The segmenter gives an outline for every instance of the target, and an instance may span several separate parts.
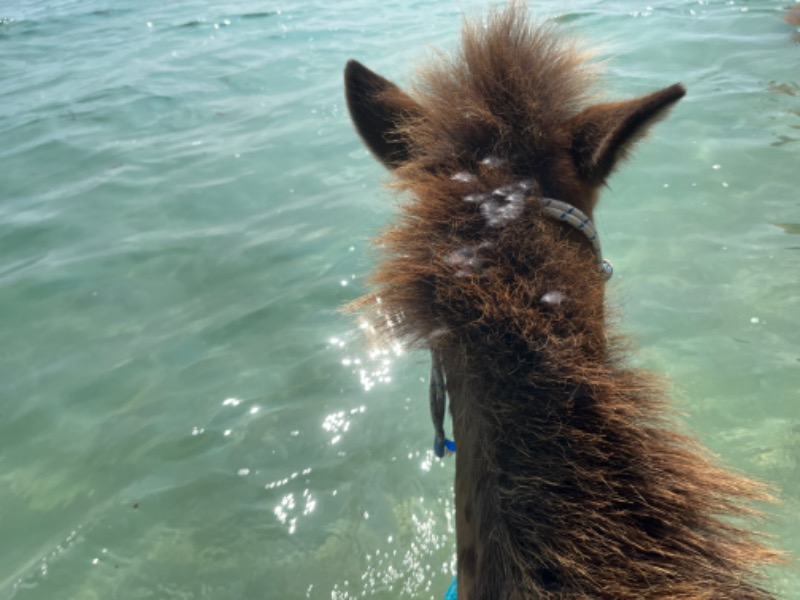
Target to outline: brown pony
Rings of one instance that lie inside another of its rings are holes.
[[[368,148],[393,172],[396,187],[406,194],[401,217],[377,240],[386,256],[371,276],[372,292],[352,305],[386,333],[434,353],[434,375],[446,382],[456,442],[456,496],[458,600],[551,599],[713,598],[762,599],[772,597],[758,583],[762,566],[781,560],[739,521],[757,514],[749,503],[771,499],[762,486],[717,466],[701,446],[676,430],[657,378],[625,364],[625,341],[609,330],[604,307],[604,283],[608,274],[590,221],[601,187],[631,146],[686,93],[678,84],[637,99],[587,105],[592,80],[586,58],[549,26],[532,26],[520,4],[492,14],[487,25],[466,24],[460,53],[453,59],[441,58],[420,75],[412,95],[352,60],[345,71],[347,101],[353,121]]]

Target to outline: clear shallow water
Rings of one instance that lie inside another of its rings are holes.
[[[483,9],[483,2],[233,2],[217,7],[195,0],[180,3],[65,1],[0,5],[0,332],[0,599],[203,598],[441,598],[453,569],[452,462],[436,463],[431,457],[424,356],[370,351],[357,327],[336,308],[358,294],[372,257],[365,240],[391,218],[391,197],[378,186],[384,174],[362,148],[348,122],[341,91],[341,68],[351,56],[401,82],[429,45],[454,47],[462,13]],[[669,374],[689,425],[730,464],[779,487],[782,500],[765,526],[784,548],[800,556],[800,208],[797,196],[800,149],[800,50],[782,16],[783,2],[604,2],[532,3],[535,12],[557,18],[602,52],[609,95],[630,96],[682,80],[690,93],[612,181],[597,216],[606,252],[617,268],[610,292],[640,347],[641,364]],[[800,598],[800,570],[795,566],[776,575],[773,586],[786,598]]]

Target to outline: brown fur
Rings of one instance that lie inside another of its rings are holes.
[[[786,13],[784,16],[784,20],[789,24],[793,26],[800,26],[800,5],[793,5],[786,8]]]
[[[568,201],[591,216],[600,186],[636,140],[685,93],[678,84],[636,100],[587,106],[592,78],[583,56],[550,26],[533,26],[519,4],[492,15],[488,28],[466,25],[461,52],[455,59],[441,59],[423,72],[411,96],[354,61],[346,69],[347,100],[356,126],[370,149],[394,172],[396,186],[407,195],[400,218],[377,240],[386,255],[371,277],[374,291],[352,305],[385,332],[440,354],[446,374],[456,441],[456,502],[459,599],[771,598],[758,584],[759,567],[781,560],[740,522],[756,514],[749,503],[771,499],[761,485],[716,466],[702,446],[675,430],[661,387],[655,377],[626,365],[626,343],[609,329],[604,307],[604,284],[587,241],[573,229],[544,216],[536,198],[542,196]],[[485,194],[521,180],[532,181],[519,215],[492,227],[478,202],[464,201],[469,194]],[[561,303],[542,301],[547,292],[561,292]],[[473,181],[453,180],[455,173],[473,173]],[[489,166],[480,162],[491,155],[505,162]]]

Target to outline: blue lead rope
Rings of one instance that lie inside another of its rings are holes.
[[[457,579],[455,576],[444,597],[445,600],[457,600]]]
[[[446,438],[440,438],[437,436],[435,436],[434,441],[434,449],[435,455],[439,458],[445,457],[445,454],[452,453],[456,453],[456,445],[454,441]]]

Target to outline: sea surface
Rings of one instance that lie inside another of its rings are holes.
[[[453,461],[433,459],[427,400],[427,356],[369,345],[357,323],[337,309],[363,292],[365,275],[376,258],[367,241],[391,219],[395,204],[383,171],[365,151],[348,121],[340,73],[351,56],[403,84],[413,64],[456,46],[463,14],[481,15],[487,4],[473,0],[210,1],[202,0],[0,0],[0,600],[442,598],[454,571]],[[800,32],[783,20],[789,0],[537,0],[530,7],[541,19],[554,19],[599,52],[606,98],[631,97],[680,81],[690,92],[610,182],[597,216],[606,254],[617,270],[608,290],[638,348],[636,363],[668,375],[683,419],[728,465],[775,485],[779,499],[761,526],[796,558],[787,568],[770,573],[770,586],[784,598],[800,598],[800,142]]]

